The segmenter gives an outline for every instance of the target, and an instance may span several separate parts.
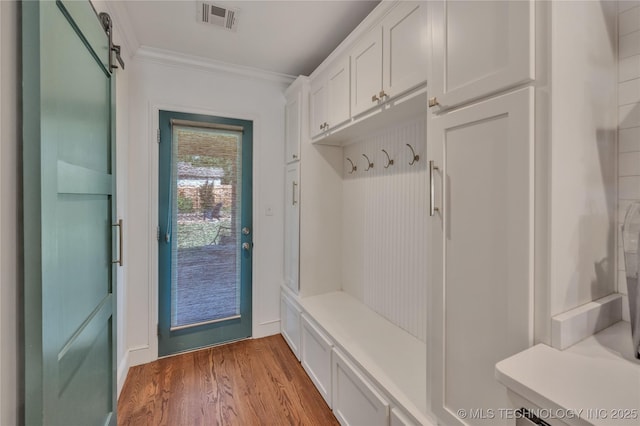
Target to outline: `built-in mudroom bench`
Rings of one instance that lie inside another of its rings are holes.
[[[345,292],[339,291],[304,298],[300,298],[283,288],[282,294],[283,336],[301,361],[302,365],[340,422],[345,425],[432,425],[427,413],[426,347],[424,343],[390,322]]]

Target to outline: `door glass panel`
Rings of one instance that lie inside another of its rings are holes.
[[[171,178],[170,224],[173,231],[166,234],[172,235],[171,328],[177,329],[240,316],[240,277],[241,269],[239,251],[241,234],[240,229],[242,158],[242,133],[237,131],[173,124]]]

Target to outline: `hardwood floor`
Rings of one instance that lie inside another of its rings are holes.
[[[281,336],[277,335],[260,339],[248,340],[163,359],[144,365],[131,368],[118,402],[118,425],[169,425],[173,426],[218,425],[339,425],[328,407]]]

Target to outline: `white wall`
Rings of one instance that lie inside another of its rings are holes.
[[[284,154],[284,89],[290,81],[280,82],[209,68],[203,63],[186,65],[176,63],[170,54],[159,61],[156,54],[151,58],[142,52],[135,57],[130,66],[130,128],[128,206],[129,211],[128,256],[127,320],[129,356],[132,365],[151,361],[157,358],[156,324],[157,320],[157,248],[156,244],[157,208],[157,154],[156,133],[158,108],[254,120],[254,240],[253,265],[253,337],[279,333],[279,287],[283,279],[283,222],[284,172],[282,167]],[[265,216],[267,206],[273,210],[273,216]]]
[[[18,132],[20,104],[18,100],[19,80],[18,34],[19,28],[18,8],[15,1],[0,1],[0,41],[1,45],[0,84],[0,110],[1,114],[0,131],[0,216],[0,297],[0,425],[13,425],[18,423],[20,402],[22,393],[19,379],[20,363],[20,350],[19,331],[22,321],[20,317],[18,289],[20,253],[22,247],[19,223],[20,211],[20,195],[18,190],[21,156],[19,151]]]
[[[640,121],[635,118],[640,110],[640,1],[626,1],[619,4],[619,57],[618,80],[619,130],[619,158],[618,181],[619,186],[618,199],[618,229],[621,229],[626,211],[632,201],[640,201]],[[618,291],[626,296],[623,302],[623,318],[629,321],[629,311],[623,249],[621,234],[618,236]]]
[[[550,104],[551,110],[549,158],[550,164],[550,231],[549,235],[550,289],[550,314],[553,316],[614,292],[616,288],[615,273],[616,169],[617,89],[616,69],[617,59],[616,2],[602,1],[588,1],[570,2],[560,1],[551,3],[551,56],[550,67],[551,97]]]

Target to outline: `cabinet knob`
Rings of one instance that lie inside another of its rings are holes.
[[[295,154],[292,155],[293,159],[297,159],[299,157]]]
[[[374,94],[372,97],[372,102],[376,102],[380,101],[380,98],[376,95]]]
[[[431,108],[435,106],[439,106],[440,105],[437,99],[437,97],[431,97],[433,98],[429,98],[428,103],[429,108]]]
[[[379,94],[379,98],[381,99],[383,98],[387,98],[389,97],[384,90],[381,90]]]

